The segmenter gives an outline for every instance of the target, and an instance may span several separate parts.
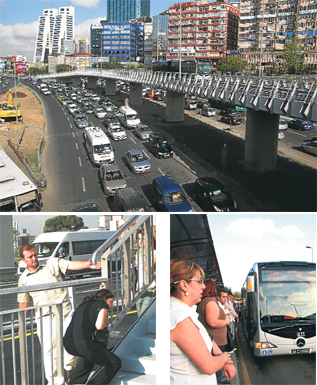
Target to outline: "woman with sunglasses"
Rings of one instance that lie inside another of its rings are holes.
[[[189,260],[171,260],[170,265],[170,361],[171,368],[170,369],[171,385],[217,385],[216,372],[223,369],[229,381],[235,376],[236,370],[228,353],[222,353],[215,342],[211,340],[205,328],[198,319],[198,314],[196,311],[196,304],[200,302],[203,291],[205,287],[204,282],[204,273],[200,266]]]

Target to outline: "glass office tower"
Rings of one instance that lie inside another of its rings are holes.
[[[107,21],[110,23],[123,23],[129,21],[133,19],[137,19],[143,16],[150,16],[150,0],[107,0]]]

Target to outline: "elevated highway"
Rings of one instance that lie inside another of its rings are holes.
[[[97,79],[106,79],[105,95],[115,95],[117,79],[130,83],[129,101],[131,106],[142,104],[142,86],[165,89],[167,92],[165,121],[170,122],[182,122],[184,118],[184,106],[185,94],[227,102],[246,108],[247,112],[244,167],[248,171],[260,173],[276,169],[279,120],[279,115],[308,120],[317,123],[317,78],[290,78],[216,75],[204,76],[193,74],[185,74],[158,72],[143,70],[128,70],[116,69],[114,70],[91,70],[74,71],[48,75],[40,75],[36,78],[70,82],[75,85],[79,85],[82,78],[88,77],[88,89],[95,89],[97,85]]]

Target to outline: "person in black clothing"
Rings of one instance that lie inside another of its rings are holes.
[[[95,364],[104,365],[104,370],[94,380],[94,384],[109,384],[112,379],[121,367],[121,361],[119,357],[107,349],[106,345],[94,340],[94,332],[105,329],[108,313],[113,307],[114,295],[107,289],[101,289],[84,298],[84,301],[79,305],[74,314],[71,322],[64,336],[64,347],[69,353],[79,357],[75,368],[69,378],[69,384],[85,384]]]

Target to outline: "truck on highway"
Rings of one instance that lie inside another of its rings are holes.
[[[39,193],[36,186],[8,156],[0,147],[0,212],[26,212],[41,211],[41,193]]]

